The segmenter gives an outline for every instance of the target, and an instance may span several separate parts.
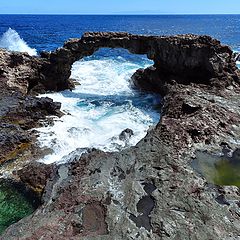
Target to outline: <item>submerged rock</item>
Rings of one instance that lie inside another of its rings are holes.
[[[240,149],[236,149],[233,153],[231,158],[229,159],[231,160],[229,160],[232,165],[238,165],[240,168]]]
[[[206,178],[208,182],[221,186],[233,186],[240,187],[240,150],[236,149],[232,154],[232,156],[229,156],[230,151],[228,154],[218,155],[214,155],[210,153],[206,152],[197,151],[196,153],[196,157],[193,161],[192,164],[194,169],[201,174]],[[225,153],[225,149],[223,149],[223,153]]]
[[[130,129],[125,129],[124,132],[123,130],[119,136],[119,138],[121,141],[125,141],[130,139],[132,135],[133,136],[134,135],[133,131]]]

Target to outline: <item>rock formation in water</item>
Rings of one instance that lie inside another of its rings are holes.
[[[238,80],[236,65],[233,54],[229,47],[221,45],[220,42],[208,36],[186,35],[173,36],[169,37],[149,36],[134,35],[126,33],[100,33],[85,33],[81,39],[73,39],[66,42],[63,47],[53,52],[49,53],[44,52],[41,55],[45,61],[41,69],[42,77],[41,82],[47,89],[56,90],[61,90],[69,87],[70,83],[68,80],[71,74],[71,67],[74,62],[92,54],[101,48],[123,48],[134,54],[146,54],[148,58],[154,61],[154,68],[157,73],[159,79],[153,83],[152,87],[156,90],[161,92],[164,84],[172,80],[182,84],[189,84],[190,82],[207,84],[212,85],[216,85],[220,84],[227,87],[234,80]]]
[[[9,227],[3,235],[1,239],[73,239],[218,239],[238,239],[240,230],[239,223],[240,199],[239,188],[218,186],[209,183],[192,169],[190,163],[195,155],[196,150],[213,151],[220,151],[224,143],[233,150],[239,147],[240,131],[240,88],[239,84],[240,74],[234,59],[234,55],[228,46],[221,46],[220,42],[207,36],[186,35],[167,37],[133,35],[125,33],[86,33],[82,38],[68,41],[62,48],[50,53],[42,53],[41,58],[31,58],[23,54],[31,63],[38,63],[25,71],[32,73],[26,81],[23,69],[13,81],[25,82],[27,92],[33,93],[42,90],[59,90],[72,87],[69,81],[70,72],[73,62],[93,53],[102,47],[125,48],[136,54],[145,54],[154,61],[154,66],[144,70],[138,70],[133,77],[133,82],[140,88],[161,93],[164,98],[161,121],[135,146],[117,153],[106,153],[93,149],[69,164],[58,166],[50,165],[46,166],[33,163],[14,174],[33,189],[41,189],[43,205],[32,215]],[[7,59],[7,72],[12,73],[17,66],[10,66]],[[10,75],[3,73],[5,66],[0,71],[6,82]],[[21,90],[21,82],[18,87],[27,100],[26,91]],[[14,53],[5,53],[10,56]],[[39,167],[40,171],[35,171]]]

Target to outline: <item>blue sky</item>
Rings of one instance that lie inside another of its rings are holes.
[[[2,0],[0,4],[0,14],[9,13],[27,13],[32,14],[36,13],[47,14],[119,14],[123,13],[130,14],[195,14],[240,14],[240,0]]]

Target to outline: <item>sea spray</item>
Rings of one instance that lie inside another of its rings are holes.
[[[34,49],[28,46],[27,44],[20,36],[16,31],[10,28],[0,37],[0,48],[4,48],[11,51],[26,52],[30,55],[32,56],[37,55],[37,53],[36,49]]]

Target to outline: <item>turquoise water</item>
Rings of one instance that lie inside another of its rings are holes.
[[[9,226],[23,218],[33,213],[36,208],[37,202],[32,197],[25,195],[25,194],[22,188],[16,185],[14,185],[9,182],[1,180],[0,183],[0,234]]]

